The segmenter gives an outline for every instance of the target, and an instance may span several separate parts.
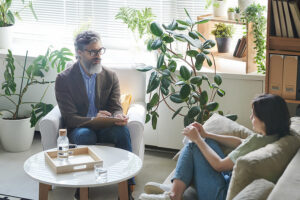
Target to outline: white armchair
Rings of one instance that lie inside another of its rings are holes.
[[[132,94],[133,98],[133,102],[130,106],[127,113],[129,117],[128,126],[131,138],[132,146],[132,151],[143,160],[144,156],[144,136],[143,136],[146,111],[145,106],[145,74],[137,71],[134,67],[123,67],[121,68],[112,68],[112,70],[116,72],[120,82],[120,88],[122,93]],[[43,149],[45,150],[56,147],[57,145],[58,130],[62,127],[62,119],[60,111],[57,105],[43,118],[42,118],[39,124]]]

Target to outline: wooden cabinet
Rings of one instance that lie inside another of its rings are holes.
[[[241,26],[246,26],[247,30],[246,44],[247,49],[246,50],[247,52],[245,57],[239,58],[233,56],[233,52],[225,53],[218,53],[216,45],[213,49],[212,53],[216,61],[217,71],[221,72],[232,73],[239,73],[244,74],[258,71],[257,70],[257,65],[254,58],[256,53],[255,49],[254,39],[252,32],[252,24],[246,24],[239,22],[234,21],[236,20],[229,20],[223,17],[214,17],[210,14],[206,15],[198,16],[198,20],[205,19],[210,19],[210,21],[206,23],[202,24],[198,24],[198,30],[206,39],[210,39],[215,40],[215,36],[210,33],[214,29],[214,24],[219,23],[233,24]],[[235,47],[237,43],[230,44]],[[225,63],[224,59],[230,61]],[[239,68],[239,70],[236,69]]]
[[[270,54],[290,55],[299,56],[300,56],[300,38],[276,37],[275,32],[275,27],[273,19],[272,2],[272,0],[268,0],[267,24],[266,51],[266,66],[265,87],[265,93],[269,93],[270,72],[270,68],[272,68],[272,66],[270,66]],[[294,100],[286,99],[286,102],[300,104],[300,100]]]

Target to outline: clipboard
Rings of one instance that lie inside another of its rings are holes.
[[[90,128],[94,130],[98,130],[102,128],[106,128],[115,125],[115,122],[119,122],[123,121],[122,119],[111,117],[95,117],[95,118],[89,121],[83,123],[78,127],[85,127]]]

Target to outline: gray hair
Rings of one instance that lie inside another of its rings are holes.
[[[74,43],[76,55],[78,50],[79,50],[83,51],[85,46],[90,44],[91,43],[100,41],[99,42],[101,43],[100,35],[97,33],[93,31],[86,31],[79,33],[76,37]]]

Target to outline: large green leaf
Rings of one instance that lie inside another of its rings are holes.
[[[220,75],[216,74],[214,77],[214,80],[217,85],[221,85],[222,81],[222,79]]]
[[[164,60],[164,54],[160,54],[160,55],[157,62],[157,69],[161,68],[162,64],[163,66]]]
[[[182,99],[186,99],[190,94],[191,90],[191,88],[188,84],[184,84],[181,88],[180,91],[180,95]]]
[[[180,94],[179,93],[175,93],[170,96],[170,100],[175,103],[182,103],[183,101]]]
[[[165,95],[165,96],[169,94],[169,89],[162,86],[161,85],[160,89],[163,95]]]
[[[164,36],[163,38],[163,42],[164,41],[167,43],[172,43],[174,40],[172,37],[167,35],[168,36]]]
[[[157,105],[159,101],[159,96],[156,92],[152,97],[149,103],[151,107],[151,108]]]
[[[201,70],[202,67],[205,59],[205,54],[203,54],[202,52],[198,54],[197,53],[195,66],[197,70]]]
[[[211,102],[206,105],[206,109],[209,111],[214,111],[218,109],[219,105],[217,102]]]
[[[158,23],[154,22],[153,21],[150,25],[150,29],[151,31],[154,35],[159,37],[163,35],[163,31],[161,27],[160,27]]]
[[[151,119],[151,115],[150,114],[146,114],[145,124],[146,122],[147,124],[150,120]]]
[[[156,89],[159,85],[160,81],[158,75],[156,74],[158,73],[154,71],[154,72],[151,73],[149,80],[147,89],[147,93],[149,93]]]
[[[189,80],[189,79],[191,76],[191,71],[188,69],[183,64],[180,68],[180,73],[181,77],[185,80]]]
[[[201,105],[205,105],[206,104],[208,100],[208,96],[207,91],[202,91],[202,94],[201,92],[199,100]]]
[[[191,32],[191,30],[188,34],[191,38],[195,39],[199,39],[198,35],[194,32]]]
[[[181,20],[176,20],[177,22],[178,23],[185,26],[190,26],[191,24],[189,22]]]
[[[170,60],[169,63],[168,68],[171,72],[175,72],[177,67],[177,63],[173,60]]]
[[[179,24],[175,21],[177,20],[172,19],[174,20],[170,23],[172,24],[170,24],[167,26],[166,27],[163,23],[163,28],[166,30],[175,30],[178,25]]]
[[[201,24],[206,23],[211,20],[207,19],[202,19],[204,20],[200,20],[196,22],[194,23],[196,24]]]
[[[53,105],[51,104],[46,104],[41,102],[34,105],[31,105],[32,109],[30,123],[31,121],[31,127],[34,127],[39,120],[40,119],[46,115],[53,109]]]
[[[189,56],[192,57],[196,57],[199,52],[195,50],[189,50],[185,53]]]
[[[223,97],[225,95],[225,91],[221,89],[219,89],[218,88],[217,93],[220,97]]]
[[[151,66],[140,66],[142,67],[138,67],[135,69],[141,72],[146,72],[154,68]]]
[[[187,114],[184,118],[184,125],[185,127],[189,125],[194,122],[194,119],[189,117]]]
[[[238,117],[238,116],[233,114],[229,114],[224,116],[226,117],[232,120],[232,121],[236,121]]]
[[[8,53],[5,60],[7,62],[4,74],[4,78],[5,80],[2,84],[2,89],[4,89],[5,94],[10,96],[10,95],[15,93],[16,89],[16,86],[14,74],[15,71],[14,58],[11,51],[12,50],[8,50]],[[27,58],[28,57],[24,58],[27,59]]]
[[[152,126],[155,131],[157,124],[157,119],[159,116],[157,112],[153,111],[152,113],[151,111],[152,119]]]
[[[154,50],[155,50],[161,47],[162,45],[163,44],[161,39],[159,38],[158,38],[154,40],[151,45],[151,49]]]
[[[162,77],[161,83],[164,88],[168,88],[170,86],[171,82],[171,80],[167,77],[163,76],[165,77]]]
[[[183,106],[179,108],[174,112],[174,113],[172,117],[173,120],[178,114],[179,114],[183,107]]]
[[[202,77],[200,76],[195,76],[191,78],[190,81],[192,84],[197,84],[195,85],[200,86],[202,83]]]
[[[193,118],[199,114],[200,112],[200,107],[198,106],[193,106],[188,112],[188,116],[189,118]]]

